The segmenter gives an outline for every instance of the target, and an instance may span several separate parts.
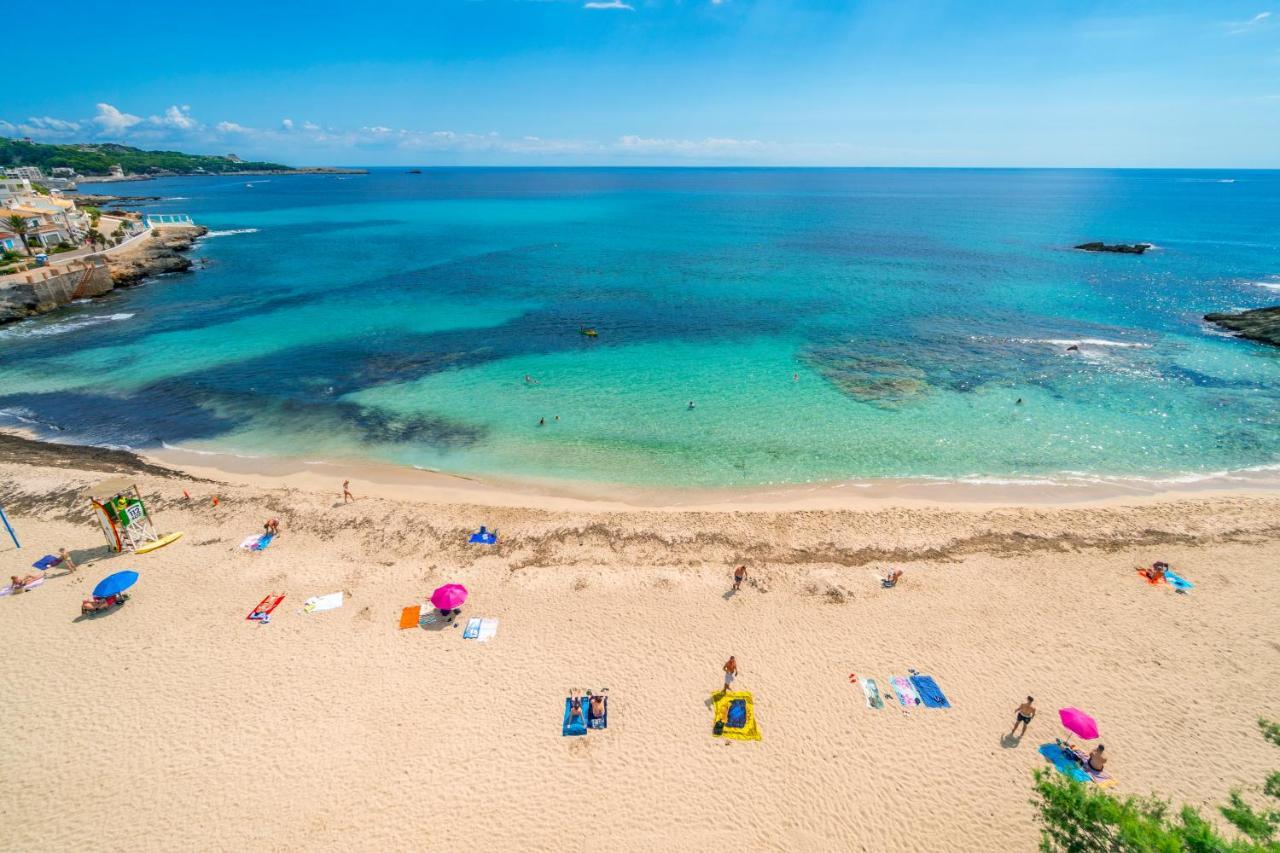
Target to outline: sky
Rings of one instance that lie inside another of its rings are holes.
[[[69,0],[58,9],[69,30],[38,53],[58,68],[0,88],[0,134],[53,142],[113,141],[142,147],[237,155],[298,165],[671,165],[998,166],[1280,168],[1280,0],[953,2],[930,0],[389,0],[366,4],[322,0],[161,4],[116,25],[100,4]]]

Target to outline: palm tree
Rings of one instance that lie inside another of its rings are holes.
[[[33,255],[27,239],[27,235],[28,231],[25,219],[17,214],[9,216],[6,223],[9,228],[22,239],[24,247],[29,257]]]
[[[97,228],[91,228],[86,235],[87,242],[92,246],[106,245],[107,239]]]

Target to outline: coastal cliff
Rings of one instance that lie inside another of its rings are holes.
[[[192,261],[183,255],[208,230],[201,226],[160,227],[118,249],[76,259],[66,264],[32,271],[14,276],[0,284],[0,325],[48,313],[79,299],[101,296],[115,289],[135,285],[150,276],[162,273],[186,271],[192,267]]]
[[[143,239],[135,246],[107,256],[111,278],[116,288],[134,285],[149,276],[165,273],[186,271],[192,267],[192,261],[182,254],[190,249],[196,240],[208,231],[202,226],[167,227],[154,229],[151,237]]]
[[[1205,320],[1230,331],[1243,338],[1280,347],[1280,306],[1274,306],[1233,313],[1213,313],[1205,315]]]

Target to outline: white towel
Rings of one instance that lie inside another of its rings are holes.
[[[240,548],[248,550],[254,549],[259,543],[261,538],[261,534],[255,534],[245,539],[240,545]]]
[[[492,619],[486,618],[481,621],[479,632],[477,639],[478,642],[485,642],[492,638],[496,633],[499,620],[495,618]]]
[[[310,612],[322,612],[343,607],[343,592],[339,591],[327,595],[309,598],[304,604],[303,611]]]

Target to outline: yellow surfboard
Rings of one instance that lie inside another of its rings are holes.
[[[147,543],[135,549],[134,554],[144,554],[156,550],[169,544],[184,536],[182,531],[166,535],[155,541]]]

